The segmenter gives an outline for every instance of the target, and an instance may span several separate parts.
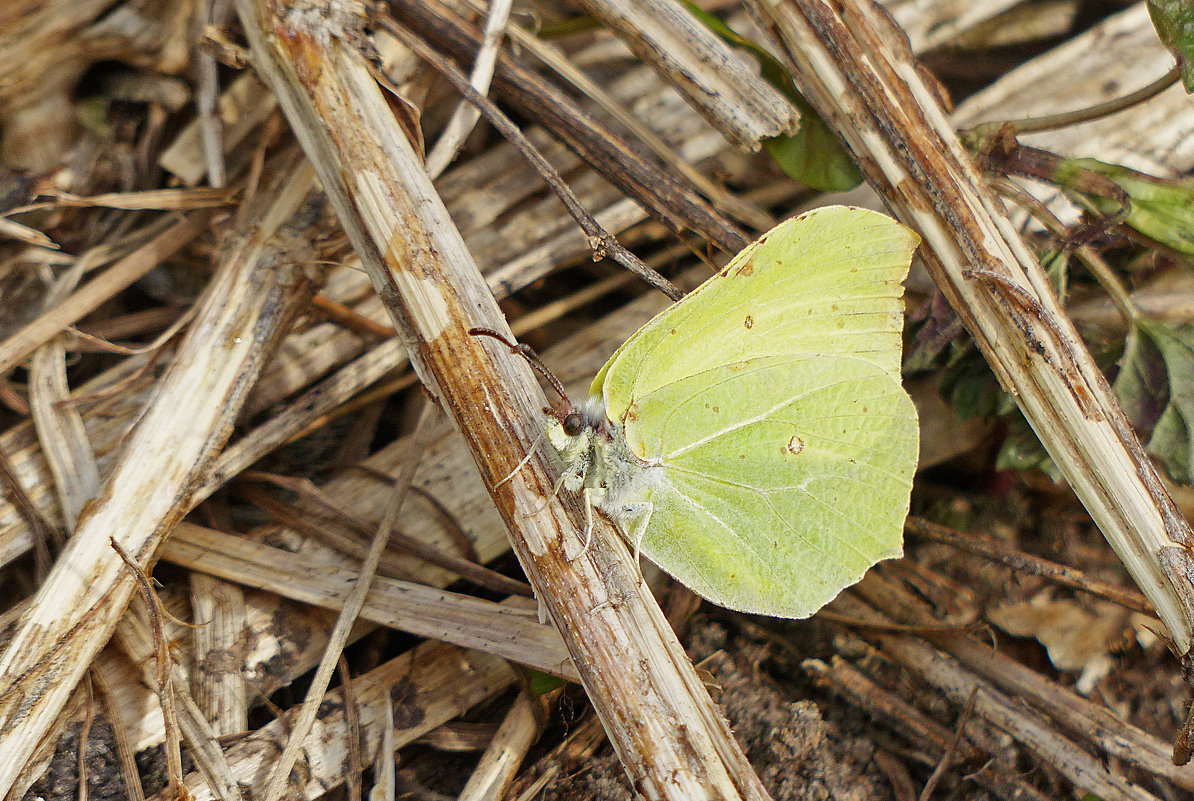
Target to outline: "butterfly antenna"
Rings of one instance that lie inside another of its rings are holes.
[[[522,356],[534,370],[543,376],[562,399],[567,400],[570,407],[572,404],[560,381],[543,362],[537,353],[529,346],[522,343],[513,342],[500,333],[490,328],[469,328],[469,334],[475,336],[486,336],[497,340],[510,349],[511,353]]]

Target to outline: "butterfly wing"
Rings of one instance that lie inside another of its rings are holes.
[[[918,236],[889,218],[861,208],[824,207],[784,222],[740,253],[726,267],[672,307],[659,314],[622,345],[594,380],[591,393],[603,393],[608,415],[614,421],[636,400],[659,388],[705,370],[751,358],[798,353],[847,356],[869,360],[898,377],[902,326],[902,286]]]
[[[900,555],[902,523],[907,513],[918,442],[915,408],[895,377],[866,359],[801,355],[760,358],[710,369],[664,385],[647,394],[628,410],[624,432],[632,454],[663,467],[662,478],[626,502],[649,501],[654,508],[642,545],[643,554],[699,594],[729,608],[784,617],[807,617],[859,578],[875,561]]]

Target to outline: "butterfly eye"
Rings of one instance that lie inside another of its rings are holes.
[[[584,425],[584,420],[582,415],[576,411],[566,414],[561,422],[564,432],[567,436],[572,437],[579,435],[583,429]]]

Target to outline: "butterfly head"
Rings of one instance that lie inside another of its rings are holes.
[[[608,437],[603,401],[600,397],[591,396],[582,407],[578,407],[564,396],[555,406],[544,410],[547,417],[547,437],[554,450],[559,454],[563,467],[562,483],[567,490],[577,491],[584,486],[593,466],[596,448]]]

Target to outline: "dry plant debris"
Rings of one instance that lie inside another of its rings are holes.
[[[1187,428],[1194,289],[1179,177],[1194,168],[1194,105],[1178,85],[1158,84],[1136,103],[1050,130],[999,125],[1097,105],[1176,75],[1144,4],[1121,9],[1073,0],[960,4],[950,0],[866,2],[699,2],[702,9],[775,57],[763,65],[677,2],[313,2],[11,2],[0,14],[0,298],[0,482],[0,646],[0,797],[181,798],[631,798],[885,799],[1020,798],[1177,799],[1194,795],[1194,766],[1182,765],[1194,594],[1183,551],[1191,458]],[[829,201],[770,160],[764,139],[791,134],[813,107],[848,145],[868,180],[847,202],[889,209],[924,235],[926,270],[909,279],[906,381],[921,410],[922,449],[904,560],[882,565],[809,621],[753,620],[708,606],[650,570],[639,584],[625,545],[602,526],[582,557],[567,561],[542,544],[577,535],[569,499],[553,494],[551,465],[537,460],[503,483],[538,437],[542,394],[525,363],[474,342],[470,325],[514,331],[576,395],[618,344],[669,301],[625,271],[592,261],[593,250],[688,289],[771,221]],[[544,171],[588,214],[583,232],[545,181]],[[768,64],[781,64],[812,106],[767,79]],[[489,105],[476,112],[459,95],[465,79]],[[522,132],[518,147],[498,134],[502,118]]]

